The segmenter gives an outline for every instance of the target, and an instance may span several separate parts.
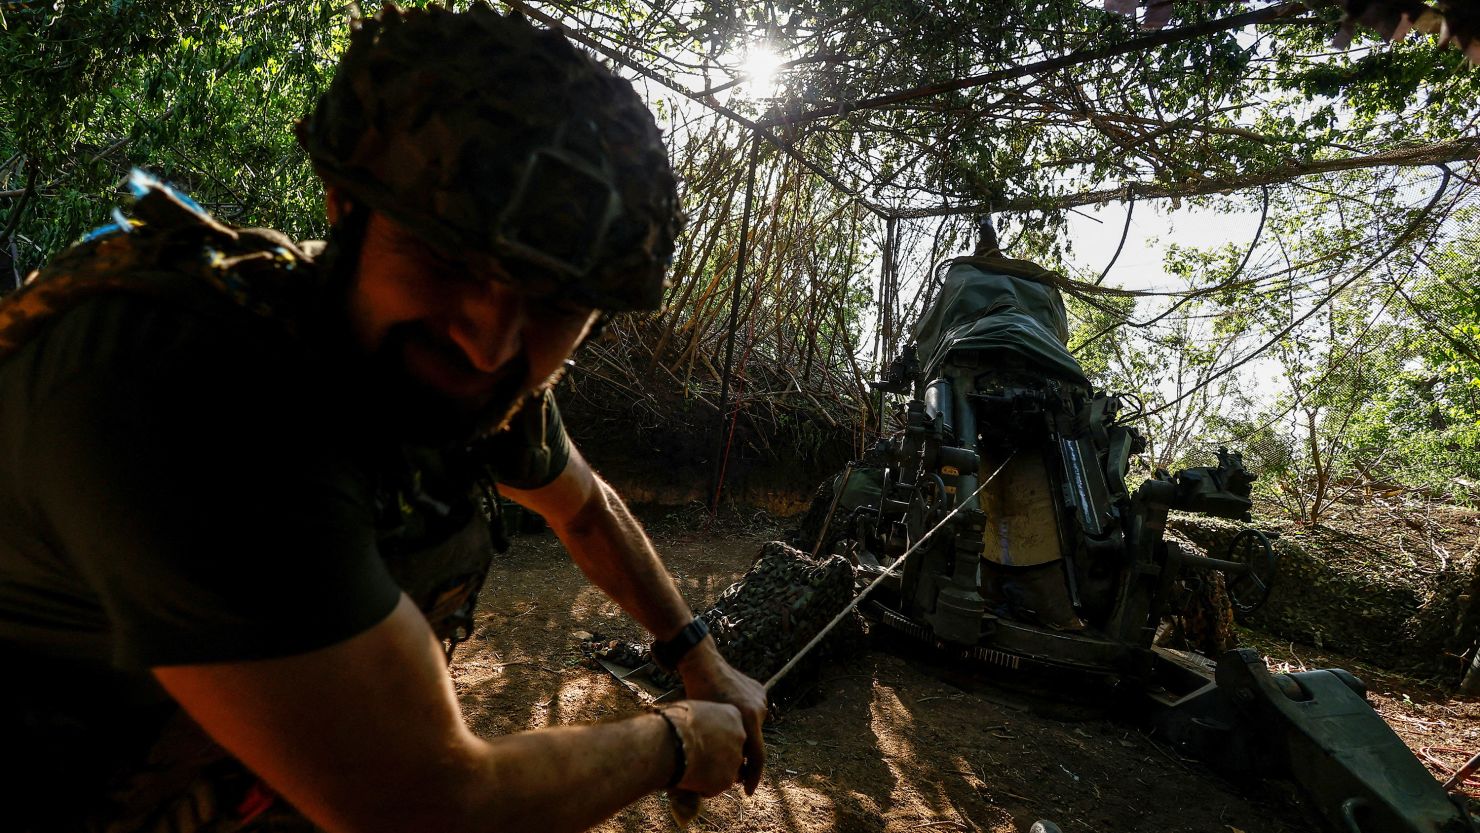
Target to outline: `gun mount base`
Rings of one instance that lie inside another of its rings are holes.
[[[1261,775],[1288,777],[1297,783],[1333,829],[1348,833],[1475,833],[1475,820],[1453,800],[1367,701],[1365,685],[1350,673],[1337,669],[1271,675],[1259,653],[1242,648],[1221,656],[1212,679],[1187,695],[1160,702],[1161,708],[1152,715],[1152,724],[1183,751],[1234,777]]]

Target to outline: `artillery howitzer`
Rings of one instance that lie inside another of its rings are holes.
[[[1226,552],[1203,556],[1163,536],[1170,509],[1247,521],[1253,478],[1237,454],[1220,448],[1217,465],[1157,473],[1132,492],[1125,485],[1130,457],[1145,447],[1124,397],[1095,390],[1067,349],[1067,320],[1056,276],[1033,263],[1001,257],[993,239],[983,245],[986,255],[950,261],[942,287],[877,390],[900,398],[896,431],[821,489],[799,537],[807,549],[845,555],[855,566],[858,588],[884,578],[860,609],[877,623],[931,645],[954,661],[1017,671],[1034,668],[1087,675],[1112,685],[1165,740],[1232,776],[1286,776],[1296,781],[1326,821],[1344,833],[1474,831],[1474,824],[1368,704],[1363,683],[1343,670],[1271,674],[1256,651],[1228,651],[1216,660],[1156,645],[1156,633],[1189,583],[1218,581],[1236,615],[1250,614],[1267,599],[1277,563],[1268,539],[1252,527],[1239,532]],[[913,547],[901,567],[889,566]]]

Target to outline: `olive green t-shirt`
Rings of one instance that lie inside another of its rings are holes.
[[[111,758],[132,755],[171,705],[147,671],[155,666],[245,660],[298,654],[341,641],[382,621],[401,595],[379,555],[376,520],[376,467],[394,441],[384,435],[355,380],[272,322],[226,302],[207,306],[115,293],[81,302],[0,364],[0,667],[8,669],[0,689],[0,748],[31,751],[6,755],[4,770],[36,783],[47,779],[47,756],[71,781],[79,764],[104,769]],[[483,449],[494,474],[528,489],[550,482],[565,465],[569,447],[552,401],[547,396]]]

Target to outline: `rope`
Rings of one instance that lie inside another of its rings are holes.
[[[1014,455],[1009,454],[991,475],[986,478],[974,492],[949,512],[932,528],[885,569],[866,587],[861,591],[825,626],[763,685],[768,692],[788,673],[818,644],[861,603],[865,596],[892,574],[911,555],[959,512],[974,501],[984,488],[991,483],[1012,459]]]
[[[1444,786],[1446,790],[1463,793],[1469,796],[1480,798],[1480,779],[1474,771],[1480,763],[1480,752],[1473,756],[1464,749],[1446,747],[1421,747],[1419,751],[1423,758],[1448,776]],[[1446,761],[1438,757],[1435,753],[1465,757],[1469,759],[1467,763],[1457,769]]]

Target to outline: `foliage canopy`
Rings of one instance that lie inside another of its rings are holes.
[[[590,361],[626,397],[651,398],[655,370],[676,396],[717,410],[725,342],[735,321],[738,407],[756,428],[822,423],[863,443],[874,418],[863,382],[902,341],[931,294],[934,262],[969,246],[969,214],[994,207],[1014,255],[1038,258],[1077,279],[1075,349],[1088,368],[1146,400],[1159,463],[1170,463],[1219,439],[1262,443],[1274,481],[1310,508],[1311,478],[1387,477],[1471,496],[1480,480],[1480,298],[1473,198],[1480,72],[1424,36],[1388,46],[1370,33],[1335,51],[1341,11],[1329,2],[1179,1],[1172,25],[1151,32],[1088,1],[785,0],[751,5],[725,0],[589,0],[532,6],[510,6],[563,22],[639,82],[667,126],[690,217],[665,311],[620,323]],[[40,0],[4,12],[0,62],[0,276],[17,278],[106,217],[128,166],[147,166],[182,186],[226,220],[322,236],[321,192],[290,128],[325,86],[346,36],[339,3],[227,0]],[[1165,270],[1185,284],[1168,297],[1117,292],[1123,274],[1076,269],[1066,218],[1073,208],[1114,201],[1143,213],[1150,202],[1261,216],[1257,235],[1207,250],[1170,245]],[[762,50],[782,61],[772,86],[746,77]],[[743,222],[749,153],[754,132],[761,132],[749,225]],[[650,401],[654,427],[672,409]],[[739,275],[742,224],[749,248]]]

